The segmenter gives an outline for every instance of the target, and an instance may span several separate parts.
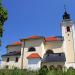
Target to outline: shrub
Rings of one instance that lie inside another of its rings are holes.
[[[0,75],[75,75],[75,69],[68,69],[67,71],[57,70],[53,69],[55,70],[49,70],[46,68],[42,68],[38,71],[29,71],[25,69],[21,70],[22,69],[15,69],[11,70],[5,69],[0,70]]]
[[[39,71],[39,75],[47,75],[48,71],[48,69],[46,68],[41,68]]]

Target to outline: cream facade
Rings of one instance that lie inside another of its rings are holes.
[[[22,52],[20,53],[24,53],[20,56],[22,57],[23,54],[23,69],[28,68],[28,61],[27,56],[31,55],[33,53],[37,53],[41,56],[39,57],[43,57],[44,52],[44,48],[43,39],[31,39],[24,41],[25,43],[23,44],[25,44],[22,48]],[[33,47],[37,50],[29,52],[28,49],[31,47]],[[41,58],[40,61],[41,63]],[[24,49],[24,50],[23,51],[23,49]],[[37,60],[38,60],[38,59],[37,58]],[[40,63],[40,65],[41,65],[41,64]]]
[[[20,56],[11,56],[9,57],[10,61],[8,62],[6,61],[8,57],[5,57],[3,58],[1,68],[10,68],[8,69],[20,68],[21,66],[20,62],[21,64],[21,60]],[[18,57],[19,58],[17,63],[16,61],[15,63],[15,58]]]
[[[15,67],[18,68],[22,69],[37,70],[44,66],[46,66],[48,69],[50,66],[54,66],[56,67],[61,66],[62,68],[67,67],[67,68],[71,67],[75,68],[75,31],[74,24],[70,18],[70,16],[65,10],[63,17],[63,19],[61,23],[61,28],[62,36],[58,36],[46,37],[48,38],[41,36],[33,36],[23,39],[21,39],[21,42],[19,42],[9,45],[5,48],[7,48],[7,53],[4,55],[2,55],[2,62],[1,64],[2,68],[7,67],[7,65],[9,69],[11,69]]]

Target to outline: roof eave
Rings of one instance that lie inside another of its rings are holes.
[[[45,42],[52,42],[61,41],[65,41],[63,40],[49,40]]]
[[[31,40],[42,39],[44,39],[44,37],[40,37],[36,38],[28,38],[20,39],[20,41]]]

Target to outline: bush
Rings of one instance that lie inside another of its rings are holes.
[[[47,75],[48,71],[48,69],[46,68],[41,68],[39,71],[39,75]]]
[[[16,69],[12,70],[4,69],[0,70],[0,75],[75,75],[75,69],[68,69],[67,71],[57,70],[49,70],[46,68],[42,68],[38,71],[29,71],[25,69],[21,70],[22,69]]]

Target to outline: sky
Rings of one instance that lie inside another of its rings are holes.
[[[75,21],[75,0],[3,0],[2,5],[3,3],[3,7],[5,7],[8,11],[8,18],[6,22],[4,24],[4,30],[5,30],[3,34],[2,41],[2,46],[0,48],[0,56],[5,53],[6,53],[6,49],[5,47],[10,44],[20,40],[20,39],[28,37],[34,35],[38,35],[47,37],[50,36],[60,36],[61,34],[61,28],[60,24],[62,20],[62,16],[64,12],[64,5],[66,5],[66,9],[69,14],[70,14],[73,21]]]

